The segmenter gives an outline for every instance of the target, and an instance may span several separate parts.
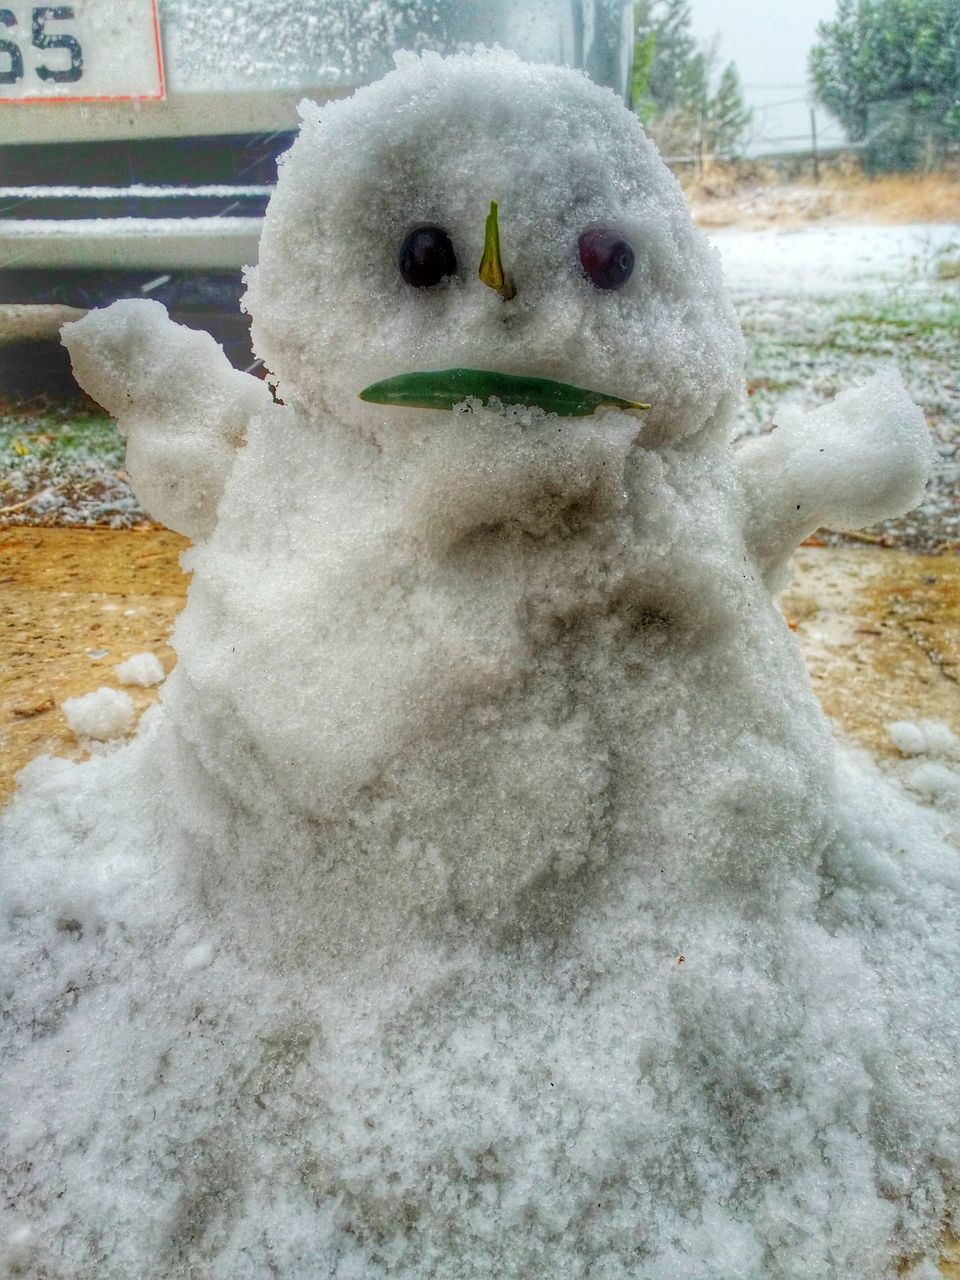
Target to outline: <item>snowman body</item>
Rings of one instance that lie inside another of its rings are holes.
[[[179,664],[134,743],[82,765],[33,764],[6,819],[8,953],[21,974],[13,1004],[10,1164],[17,1218],[8,1249],[15,1265],[42,1276],[376,1276],[887,1277],[902,1255],[932,1255],[957,1164],[956,1031],[939,1013],[957,1002],[955,873],[936,823],[864,767],[841,764],[773,594],[792,546],[823,519],[864,522],[915,502],[930,459],[923,419],[889,375],[737,452],[728,439],[741,376],[741,341],[714,256],[692,227],[679,190],[623,106],[576,74],[491,53],[406,61],[386,80],[318,113],[313,107],[283,167],[248,294],[254,337],[282,403],[151,304],[117,304],[65,333],[80,381],[119,416],[134,482],[155,515],[192,536],[190,593],[174,635]],[[649,407],[564,417],[492,394],[441,411],[360,401],[360,390],[410,373],[468,367],[496,376],[544,378]],[[577,248],[583,232],[612,229],[633,246],[633,271],[613,289],[590,281]],[[440,228],[454,255],[435,284],[410,283],[398,264],[409,235]],[[497,201],[506,289],[480,279],[488,203]]]
[[[294,911],[307,874],[343,926],[343,900],[445,920],[462,916],[495,932],[543,910],[553,895],[573,899],[624,859],[679,896],[747,895],[768,906],[795,874],[809,875],[834,824],[832,747],[791,637],[741,539],[741,488],[719,448],[695,458],[637,446],[635,420],[615,411],[569,421],[528,413],[526,423],[482,409],[446,416],[439,428],[416,413],[384,450],[364,454],[292,411],[270,417],[239,458],[211,540],[190,553],[191,603],[177,627],[182,659],[168,686],[157,744],[158,769],[172,759],[170,820],[180,811],[175,777],[187,768],[222,802],[242,810],[264,795],[316,829],[319,866],[272,879]],[[223,855],[189,859],[199,875],[232,895],[243,866],[228,848]],[[250,534],[250,510],[238,495],[256,490],[259,512],[283,512],[268,535]],[[319,886],[331,865],[352,870],[352,889],[328,895]],[[313,904],[304,925],[307,949],[323,948]],[[278,857],[273,841],[264,839],[250,875]],[[269,459],[278,452],[294,462],[286,476],[272,478]]]

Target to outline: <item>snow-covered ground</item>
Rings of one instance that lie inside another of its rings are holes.
[[[866,225],[836,223],[787,229],[753,230],[730,228],[708,231],[708,238],[720,252],[729,286],[737,294],[828,296],[869,290],[881,292],[910,285],[924,287],[935,277],[937,260],[949,248],[960,251],[960,224]]]
[[[960,541],[960,505],[956,499],[960,474],[960,380],[960,280],[939,277],[938,264],[960,253],[960,224],[878,225],[833,224],[780,231],[716,230],[707,235],[720,252],[747,342],[746,395],[737,423],[742,435],[768,430],[777,408],[786,403],[812,409],[886,362],[899,367],[912,397],[922,406],[938,445],[937,472],[919,509],[872,531],[874,535],[917,550],[943,549]]]

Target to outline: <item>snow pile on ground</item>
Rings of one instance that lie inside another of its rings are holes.
[[[716,259],[691,225],[678,189],[620,102],[572,73],[485,54],[407,62],[381,83],[307,117],[273,200],[249,297],[256,343],[278,381],[282,407],[227,377],[210,345],[173,332],[149,303],[89,316],[65,335],[83,378],[121,411],[132,478],[174,527],[203,531],[185,560],[194,578],[173,639],[180,660],[130,745],[82,764],[34,761],[4,819],[3,961],[9,1010],[1,1104],[10,1210],[8,1259],[43,1280],[126,1277],[639,1277],[643,1280],[893,1280],[900,1259],[934,1260],[960,1171],[960,864],[943,816],[912,801],[867,761],[836,755],[796,646],[770,594],[793,542],[826,499],[850,516],[915,500],[930,445],[896,379],[882,378],[845,399],[843,414],[781,424],[771,441],[737,453],[728,445],[743,353]],[[370,382],[463,365],[496,377],[547,378],[655,407],[560,418],[534,405],[463,404],[451,413],[360,401]],[[400,249],[416,227],[429,229],[444,273],[430,286],[403,277]],[[577,243],[583,231],[611,231],[620,288],[591,284]],[[477,277],[496,199],[507,298]],[[883,436],[887,466],[862,476],[842,431]],[[833,450],[846,483],[820,495],[821,450]],[[175,340],[191,373],[177,384],[157,377]]]
[[[960,759],[960,739],[945,722],[926,719],[918,722],[904,721],[894,722],[887,726],[891,742],[903,755],[912,756],[925,754],[945,756],[954,759]]]
[[[909,788],[946,810],[960,810],[960,738],[944,722],[927,719],[918,722],[902,721],[892,723],[887,727],[890,738],[901,754],[914,762],[901,771],[901,777]],[[920,755],[927,759],[916,760]]]
[[[103,741],[118,737],[130,732],[134,722],[134,705],[129,695],[121,691],[104,686],[88,694],[63,700],[62,708],[69,727],[78,736]]]
[[[132,655],[114,668],[121,684],[148,687],[161,683],[165,677],[165,672],[162,664],[154,653],[147,651]]]

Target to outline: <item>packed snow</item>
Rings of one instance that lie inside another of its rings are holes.
[[[945,722],[927,719],[918,722],[904,721],[893,722],[887,726],[889,736],[894,746],[905,756],[911,756],[925,754],[943,756],[952,759],[960,760],[960,738]]]
[[[899,770],[899,775],[909,789],[946,811],[960,810],[960,737],[943,721],[925,719],[916,722],[900,721],[889,724],[887,728],[891,742],[910,763]]]
[[[575,73],[484,53],[403,59],[385,79],[321,110],[309,105],[268,212],[246,305],[278,398],[228,366],[209,338],[174,327],[154,302],[123,303],[68,326],[64,336],[82,384],[120,419],[132,482],[152,514],[192,537],[190,594],[173,638],[179,661],[131,744],[82,764],[44,758],[29,765],[3,822],[7,1021],[2,1106],[8,1199],[7,1266],[46,1280],[125,1277],[629,1277],[646,1280],[893,1280],[903,1259],[930,1276],[960,1172],[960,864],[945,813],[912,799],[865,757],[837,751],[772,592],[809,520],[893,515],[918,499],[932,457],[928,432],[893,371],[882,372],[816,415],[786,414],[766,440],[731,448],[744,352],[716,254],[693,228],[679,188],[620,101]],[[450,412],[363,402],[357,393],[382,379],[457,367],[557,381],[654,407],[571,418],[475,397]],[[603,227],[630,241],[636,262],[620,288],[596,288],[580,268],[578,236]],[[400,273],[400,248],[414,227],[441,228],[456,260],[435,285],[413,288]],[[478,278],[491,200],[498,202],[506,298]]]
[[[165,677],[164,667],[159,658],[152,652],[146,651],[131,655],[127,660],[115,666],[117,677],[121,684],[148,687],[161,683]]]
[[[70,729],[78,737],[104,741],[122,736],[130,732],[134,722],[134,705],[130,696],[122,691],[103,686],[88,694],[63,700],[62,709]]]
[[[924,761],[914,766],[906,775],[907,785],[913,789],[944,805],[960,805],[960,772],[939,761]]]

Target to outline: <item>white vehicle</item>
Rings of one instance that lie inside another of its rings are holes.
[[[625,93],[628,75],[631,5],[618,0],[276,0],[79,0],[55,6],[0,0],[0,302],[49,302],[85,306],[153,284],[152,295],[172,304],[206,306],[239,287],[237,272],[255,258],[260,220],[271,189],[277,156],[290,144],[299,99],[339,96],[383,73],[395,48],[452,50],[479,42],[503,44],[531,60],[582,66],[596,79]]]

